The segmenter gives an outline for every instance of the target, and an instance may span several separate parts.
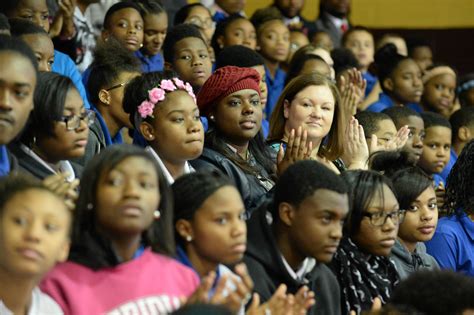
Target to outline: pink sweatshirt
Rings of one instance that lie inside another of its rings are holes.
[[[84,314],[90,315],[107,314],[113,315],[132,314],[140,315],[151,314],[165,314],[180,307],[180,298],[190,296],[201,282],[194,271],[173,259],[154,253],[150,249],[146,249],[144,253],[138,258],[111,268],[105,268],[95,271],[87,267],[71,262],[62,263],[57,266],[45,277],[40,286],[43,291],[51,296],[61,307],[65,314],[79,315]]]

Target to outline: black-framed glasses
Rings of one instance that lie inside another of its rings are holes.
[[[369,218],[372,225],[378,227],[382,226],[386,224],[388,218],[390,217],[390,218],[394,224],[398,224],[402,222],[405,216],[406,211],[404,210],[398,210],[388,213],[383,212],[367,213],[369,212],[362,213],[363,216]]]
[[[95,117],[95,112],[91,110],[86,110],[85,112],[80,115],[74,115],[66,116],[62,117],[61,121],[65,123],[66,125],[67,130],[72,131],[77,129],[80,125],[83,120],[85,121],[88,127],[89,127],[93,124]]]
[[[125,82],[124,82],[113,86],[107,89],[104,90],[109,91],[110,91],[114,89],[122,87],[129,83],[129,81]]]

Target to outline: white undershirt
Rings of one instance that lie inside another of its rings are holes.
[[[144,150],[148,152],[155,158],[163,173],[163,174],[169,185],[173,184],[175,180],[164,164],[159,156],[152,147],[148,146]],[[187,174],[195,172],[195,170],[186,160],[184,167],[184,174]]]

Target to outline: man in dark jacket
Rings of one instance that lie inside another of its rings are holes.
[[[320,0],[319,16],[315,22],[316,31],[322,31],[327,32],[330,36],[334,45],[334,48],[339,48],[341,45],[341,40],[344,33],[350,28],[350,24],[348,20],[348,16],[350,11],[350,0]]]
[[[323,165],[314,161],[302,161],[290,166],[280,178],[275,187],[275,194],[273,200],[253,213],[248,223],[248,247],[244,259],[255,285],[254,289],[264,301],[268,300],[280,284],[286,284],[288,293],[295,294],[302,286],[306,286],[315,293],[316,304],[309,309],[308,314],[340,314],[340,290],[335,276],[325,264],[331,261],[342,236],[342,223],[348,213],[348,188],[341,178]]]

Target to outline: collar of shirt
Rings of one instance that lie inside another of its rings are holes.
[[[163,57],[161,53],[151,56],[146,56],[141,50],[137,50],[134,54],[142,63],[142,71],[146,73],[148,72],[163,71],[164,67],[164,61]]]
[[[73,168],[70,162],[66,160],[59,161],[58,165],[54,166],[50,164],[45,161],[40,157],[32,150],[30,148],[23,144],[20,145],[21,150],[31,157],[43,166],[50,171],[55,174],[61,173],[65,173],[69,174],[67,178],[66,177],[66,181],[71,182],[75,179],[75,173]]]
[[[347,27],[348,25],[348,20],[346,19],[341,19],[334,16],[330,14],[327,14],[327,16],[331,22],[335,25],[337,29],[341,29],[341,27],[344,23]]]
[[[164,164],[159,156],[152,147],[148,146],[145,149],[145,151],[149,152],[155,159],[163,172],[163,174],[170,185],[173,184],[175,180]],[[196,171],[194,169],[186,160],[184,168],[184,174],[188,174]]]
[[[104,137],[106,145],[107,146],[114,144],[121,144],[123,143],[123,139],[121,134],[120,129],[114,137],[111,136],[105,121],[99,111],[94,107],[93,108],[94,112],[95,111],[97,119],[99,122],[101,129],[104,134]]]
[[[0,146],[0,177],[8,175],[10,171],[10,163],[6,146],[5,145],[1,145],[3,146]]]
[[[281,253],[281,257],[284,265],[287,270],[287,271],[293,279],[301,282],[304,281],[304,278],[307,273],[313,269],[316,264],[316,260],[312,258],[305,258],[298,269],[298,270],[295,271],[289,264]]]
[[[471,241],[474,241],[474,223],[468,215],[464,215],[460,217],[459,220],[464,229],[466,233],[469,237]]]

